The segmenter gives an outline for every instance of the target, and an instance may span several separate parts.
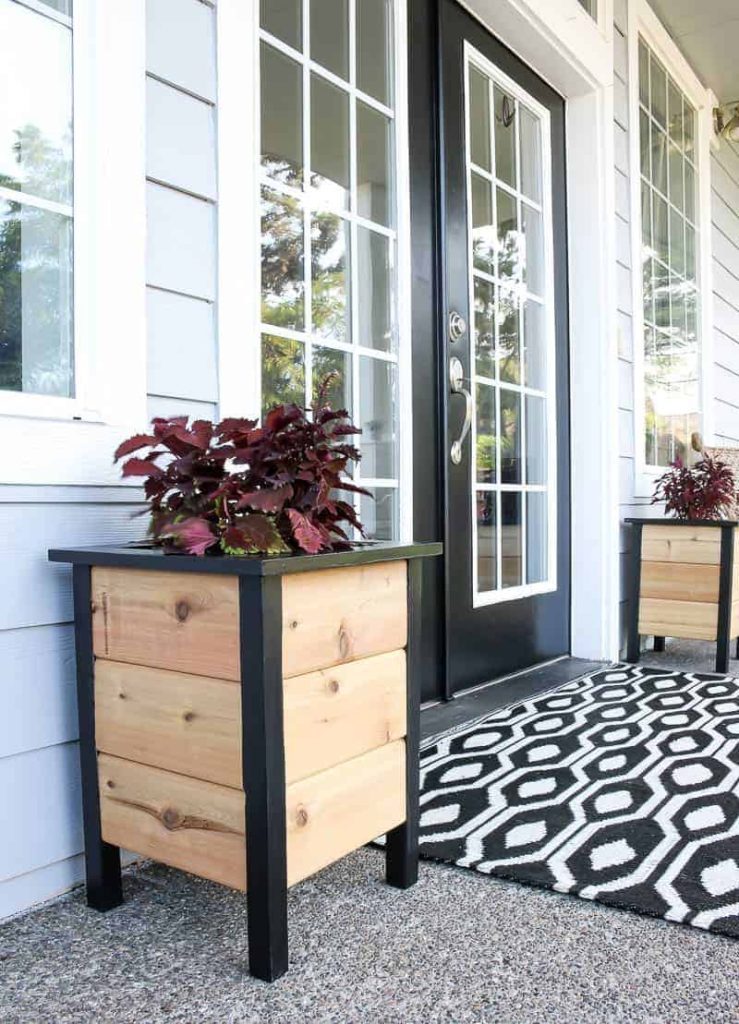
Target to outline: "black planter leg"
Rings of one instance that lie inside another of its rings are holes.
[[[239,576],[243,776],[246,805],[246,841],[249,966],[251,975],[265,981],[274,981],[288,970],[286,827],[282,661],[282,594],[280,576],[260,577]]]
[[[91,569],[89,565],[73,565],[73,594],[75,614],[75,637],[80,759],[87,902],[90,907],[103,912],[122,904],[120,849],[102,840],[97,755],[95,736],[94,687],[94,663],[92,629]]]
[[[639,663],[640,657],[639,610],[641,582],[641,563],[642,527],[640,523],[632,524],[631,553],[631,587],[627,649],[627,662],[634,664]]]
[[[739,637],[737,637],[736,646],[735,657],[738,661],[739,659]]]
[[[665,636],[654,636],[654,651],[658,653],[665,653]]]
[[[420,645],[422,562],[416,559],[408,561],[408,623],[407,656],[407,718],[406,747],[406,821],[387,834],[386,857],[386,882],[397,888],[405,889],[415,884],[418,878],[419,842],[420,707]]]
[[[734,527],[730,525],[721,525],[721,541],[718,622],[717,652],[716,659],[716,671],[726,675],[729,671],[731,651],[732,584],[734,567]]]

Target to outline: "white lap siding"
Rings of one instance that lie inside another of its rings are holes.
[[[48,547],[124,541],[142,535],[146,523],[132,514],[139,510],[136,491],[121,487],[50,487],[41,479],[33,486],[0,485],[0,562],[5,568],[0,602],[0,919],[68,889],[83,877],[70,570],[47,563]],[[212,418],[218,411],[215,310],[216,196],[215,9],[203,0],[147,0],[147,254],[148,386],[150,415],[183,412]]]

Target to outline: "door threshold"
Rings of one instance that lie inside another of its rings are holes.
[[[421,725],[422,741],[427,741],[517,702],[559,687],[590,672],[600,670],[606,662],[592,661],[565,655],[486,683],[478,685],[461,692],[451,700],[428,703],[422,706]]]

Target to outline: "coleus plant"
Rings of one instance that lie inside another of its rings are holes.
[[[153,419],[151,433],[133,436],[116,449],[114,460],[126,459],[121,469],[123,477],[143,477],[151,518],[150,533],[155,544],[195,555],[222,553],[233,555],[286,553],[294,550],[312,553],[350,548],[350,528],[364,534],[352,502],[341,497],[341,492],[370,493],[346,479],[349,463],[358,461],[361,455],[349,438],[361,431],[350,422],[348,411],[331,409],[323,399],[331,383],[331,376],[324,383],[311,410],[293,404],[276,406],[267,413],[261,426],[255,419],[227,418],[216,424],[202,419],[188,424],[188,416]]]
[[[733,472],[728,464],[705,454],[691,467],[686,467],[680,458],[676,460],[665,474],[657,480],[652,503],[664,503],[666,512],[680,519],[717,520],[731,516],[739,497]]]

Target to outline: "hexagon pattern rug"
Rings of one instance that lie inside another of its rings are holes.
[[[505,708],[438,740],[421,752],[421,851],[424,856],[495,875],[739,937],[739,681],[708,673],[684,673],[619,664],[571,683],[557,690]]]

